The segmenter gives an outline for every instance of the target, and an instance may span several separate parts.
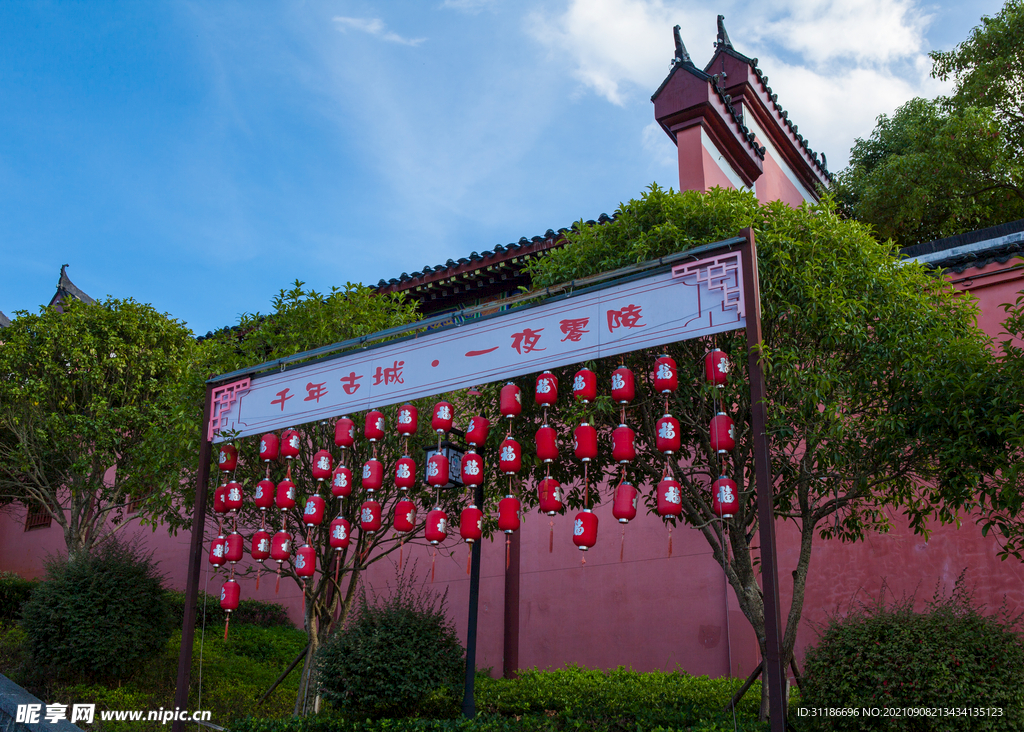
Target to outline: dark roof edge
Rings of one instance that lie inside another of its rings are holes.
[[[1024,219],[1013,221],[978,230],[905,247],[900,251],[905,258],[922,258],[928,255],[935,254],[991,240],[1000,239],[1024,231]],[[993,247],[1001,244],[993,243]]]

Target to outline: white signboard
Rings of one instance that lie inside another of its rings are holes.
[[[278,373],[269,372],[215,389],[209,434],[214,441],[223,441],[222,430],[245,436],[478,385],[502,379],[743,327],[745,323],[740,253],[729,253],[677,266],[672,271],[584,293],[441,330]]]

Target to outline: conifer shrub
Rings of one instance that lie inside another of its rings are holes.
[[[34,670],[57,680],[108,681],[127,679],[143,664],[159,654],[171,633],[171,614],[165,599],[162,581],[151,555],[144,554],[137,544],[125,544],[112,539],[105,542],[92,552],[49,561],[46,565],[46,576],[23,607],[22,622],[26,635],[27,648]]]
[[[367,596],[365,590],[352,616],[344,626],[335,632],[317,653],[316,664],[320,694],[339,711],[350,717],[373,718],[414,716],[428,706],[431,716],[453,716],[457,714],[464,674],[464,653],[447,613],[446,592],[439,596],[415,586],[414,574],[407,578],[399,575],[394,589],[388,597]]]
[[[832,730],[1016,730],[1024,728],[1024,643],[1019,635],[1021,615],[1012,616],[1003,605],[995,614],[985,615],[983,606],[976,606],[961,574],[950,596],[937,591],[921,612],[915,612],[913,595],[886,605],[881,595],[877,601],[855,604],[845,618],[832,617],[816,646],[807,652],[800,707],[808,708],[841,708],[857,710],[856,716],[807,718],[809,729]],[[926,710],[910,714],[885,714],[885,709]],[[865,714],[865,710],[880,710],[879,716]],[[981,715],[977,710],[1000,710]]]
[[[14,573],[8,572],[0,572],[0,622],[17,620],[21,615],[21,611],[24,604],[29,598],[37,583],[33,581],[24,579]]]

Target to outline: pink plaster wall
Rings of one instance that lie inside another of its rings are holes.
[[[767,152],[763,161],[764,171],[755,183],[755,189],[758,200],[763,203],[779,200],[794,208],[803,203],[805,199],[798,189],[793,184],[770,152]]]
[[[714,187],[735,188],[708,149],[703,145],[700,125],[695,125],[677,133],[680,190],[692,190],[707,191]]]

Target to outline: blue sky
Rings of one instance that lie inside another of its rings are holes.
[[[854,138],[871,134],[874,118],[915,96],[937,96],[945,87],[929,77],[928,50],[954,47],[984,15],[999,12],[1000,1],[923,3],[907,0],[788,0],[705,3],[658,0],[434,0],[430,2],[7,2],[0,4],[0,311],[34,310],[51,299],[62,263],[75,283],[92,296],[133,297],[187,322],[197,334],[236,322],[242,312],[270,311],[273,294],[297,278],[322,291],[349,281],[371,283],[607,213],[651,183],[677,187],[673,145],[654,125],[650,96],[666,73],[673,51],[671,28],[677,22],[694,61],[701,65],[711,57],[716,13],[722,13],[736,49],[756,58],[813,149],[825,151],[833,171],[843,167]]]

